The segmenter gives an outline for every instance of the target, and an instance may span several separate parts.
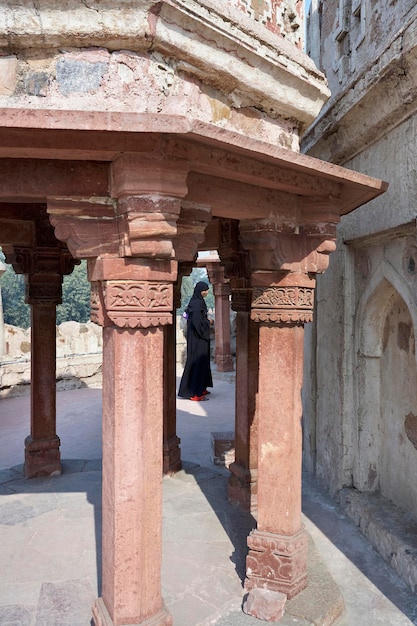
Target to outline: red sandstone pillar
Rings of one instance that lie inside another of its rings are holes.
[[[249,221],[240,223],[240,233],[243,245],[250,252],[252,297],[251,318],[260,325],[259,332],[258,442],[258,500],[257,527],[249,536],[245,588],[250,592],[258,587],[283,593],[290,599],[298,594],[307,584],[307,537],[301,521],[301,474],[302,452],[301,420],[302,416],[301,393],[303,365],[303,326],[313,318],[315,274],[328,268],[328,254],[334,250],[335,226],[339,217],[315,211],[311,207],[308,215],[300,215],[302,223],[287,223],[285,232],[281,232],[269,221]],[[250,601],[246,606],[251,615],[262,617],[264,607]]]
[[[174,309],[174,323],[164,327],[164,354],[163,361],[164,365],[163,378],[164,393],[163,406],[163,474],[172,474],[180,470],[182,466],[181,460],[180,439],[177,435],[176,430],[176,331],[175,308]]]
[[[164,327],[164,358],[163,383],[164,387],[163,402],[163,473],[170,475],[180,470],[182,466],[181,460],[180,439],[177,435],[176,430],[176,309],[179,308],[181,301],[181,278],[179,278],[173,288],[173,296],[174,300],[173,309],[173,323]]]
[[[172,363],[164,367],[164,355],[173,342],[165,327],[173,323],[173,284],[177,279],[177,264],[173,242],[179,240],[192,257],[196,254],[197,240],[202,240],[207,211],[200,209],[202,219],[194,220],[189,229],[186,216],[180,230],[177,224],[181,210],[181,200],[187,192],[186,181],[189,167],[186,162],[150,155],[122,154],[111,166],[111,194],[117,201],[116,211],[106,203],[88,203],[81,218],[78,203],[57,199],[48,206],[56,236],[64,241],[77,258],[88,258],[89,278],[92,283],[92,320],[103,326],[103,570],[102,596],[92,606],[95,626],[122,626],[126,625],[169,626],[173,622],[164,605],[161,593],[163,436],[165,379],[172,376]]]
[[[172,284],[166,282],[128,279],[118,280],[102,280],[105,274],[111,274],[112,260],[96,261],[90,277],[101,279],[92,285],[92,319],[103,325],[103,501],[102,596],[93,605],[93,615],[96,626],[121,626],[127,624],[143,624],[155,626],[170,626],[173,620],[165,608],[161,594],[162,526],[162,463],[164,384],[164,327],[172,322]],[[174,265],[170,262],[153,262],[154,267],[165,266],[165,270]],[[130,275],[143,269],[134,264],[129,270]],[[120,271],[120,262],[115,260],[115,271]]]
[[[172,620],[164,605],[161,592],[163,432],[172,403],[173,384],[168,382],[175,370],[175,350],[165,365],[164,358],[168,356],[168,347],[174,348],[175,335],[163,329],[173,323],[173,284],[177,278],[177,263],[173,260],[173,241],[181,208],[180,199],[186,192],[187,163],[143,157],[136,155],[123,155],[112,164],[111,186],[113,196],[117,198],[119,249],[120,259],[101,258],[90,264],[90,277],[94,282],[92,313],[104,325],[103,366],[103,574],[102,597],[94,603],[93,614],[96,626],[120,626],[124,625],[171,626]],[[170,397],[163,399],[168,388]]]
[[[56,301],[44,301],[33,297],[29,299],[31,306],[31,432],[25,441],[25,474],[27,478],[53,475],[61,473],[60,453],[60,440],[56,433]],[[53,285],[59,293],[58,302],[60,301],[61,283]],[[31,290],[31,277],[29,277],[29,290]]]
[[[230,285],[225,279],[224,268],[219,261],[215,262],[211,262],[204,259],[204,264],[206,265],[209,279],[213,286],[213,290],[215,298],[215,354],[214,359],[218,371],[222,372],[233,371],[234,367],[231,354],[230,339],[231,335],[230,322],[230,303],[229,299],[231,292]]]
[[[303,323],[312,319],[314,280],[303,274],[290,274],[277,275],[273,281],[266,273],[253,277],[252,319],[260,323],[259,336],[258,443],[258,504],[257,527],[248,538],[249,553],[247,558],[246,589],[263,588],[284,593],[291,599],[307,586],[307,537],[301,521],[301,474],[302,450],[301,419],[302,415],[301,394],[303,363]]]
[[[235,406],[235,461],[228,467],[231,473],[228,483],[228,497],[230,501],[241,506],[244,510],[256,512],[257,508],[258,428],[257,398],[258,386],[258,358],[259,325],[250,319],[251,289],[233,289],[232,294],[233,307],[236,312],[236,383]]]
[[[56,433],[56,305],[61,303],[63,275],[71,273],[75,262],[65,245],[56,239],[44,205],[37,205],[33,223],[34,242],[32,246],[22,247],[14,246],[8,252],[8,258],[17,273],[26,274],[26,300],[31,306],[31,427],[30,434],[25,441],[25,475],[29,478],[61,474],[60,449],[60,440]]]
[[[163,355],[163,329],[159,327],[132,331],[113,327],[104,329],[103,334],[103,571],[102,598],[96,601],[93,611],[96,626],[132,624],[172,625],[172,619],[166,610],[161,595],[162,484],[161,479],[162,467]]]

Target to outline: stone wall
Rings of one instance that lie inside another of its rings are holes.
[[[80,324],[72,321],[63,323],[57,327],[56,343],[57,357],[57,390],[66,390],[78,388],[84,386],[96,388],[102,385],[102,330],[100,326],[90,322]],[[25,330],[5,323],[5,337],[6,353],[0,357],[0,398],[10,397],[29,393],[31,376],[30,371],[31,333],[30,329]],[[177,334],[176,357],[178,370],[181,371],[185,364],[186,358],[186,339],[181,326],[181,316],[176,316]],[[235,334],[234,313],[231,317],[232,342],[232,354],[235,355]],[[214,329],[212,328],[211,346],[212,356],[214,355],[215,344]]]
[[[203,123],[211,123],[238,133],[298,151],[297,119],[304,125],[312,119],[328,96],[326,84],[311,62],[294,44],[301,48],[303,1],[241,0],[226,3],[212,0],[160,2],[149,0],[140,4],[127,0],[120,4],[104,1],[93,11],[86,2],[73,1],[71,10],[62,15],[54,2],[25,2],[22,6],[6,2],[0,17],[0,39],[4,50],[0,55],[0,107],[13,108],[11,124],[15,124],[19,109],[73,111],[77,124],[83,111],[90,129],[100,124],[100,112],[106,115],[106,130],[110,130],[122,113],[130,112],[135,115],[158,111],[159,115],[191,117]],[[187,46],[182,45],[189,32],[196,33]],[[152,7],[152,20],[147,20],[147,11]],[[298,80],[304,84],[302,89],[295,88]],[[133,117],[126,127],[129,131],[134,122]],[[110,112],[116,113],[117,118],[108,118]],[[274,35],[278,32],[284,35],[282,39]]]
[[[65,322],[57,327],[56,343],[57,365],[57,390],[63,390],[74,389],[82,386],[101,387],[102,355],[102,340],[101,327],[89,322],[82,324],[75,322]],[[0,357],[0,398],[9,397],[29,393],[31,375],[30,371],[31,365],[30,358],[31,346],[30,329],[24,330],[5,323],[5,339],[6,353]]]
[[[417,373],[416,350],[417,324],[417,247],[416,242],[417,152],[415,139],[417,127],[417,8],[414,1],[395,2],[360,0],[313,0],[312,9],[320,13],[320,20],[313,20],[312,45],[321,68],[325,70],[333,93],[329,102],[303,138],[303,149],[310,154],[388,181],[389,187],[386,193],[343,218],[338,228],[338,244],[327,272],[317,280],[317,308],[314,324],[306,333],[306,357],[303,395],[304,449],[305,462],[332,494],[342,499],[342,504],[372,542],[414,589],[415,577],[411,584],[407,559],[414,549],[391,549],[387,536],[390,532],[377,524],[385,515],[386,503],[397,511],[395,533],[409,515],[417,522],[417,489],[413,478],[417,470]],[[343,492],[351,494],[343,505]]]
[[[314,2],[312,7],[322,12],[321,31],[314,36],[321,46],[319,57],[334,91],[330,103],[305,135],[304,147],[309,153],[344,165],[351,169],[387,180],[390,186],[385,194],[343,218],[338,228],[338,244],[336,252],[331,256],[329,269],[317,282],[317,312],[314,330],[309,333],[310,343],[306,352],[310,359],[305,378],[305,459],[334,494],[348,484],[363,490],[382,489],[388,497],[407,508],[417,520],[417,494],[409,490],[409,468],[414,465],[417,453],[405,430],[406,415],[414,412],[415,399],[413,390],[417,373],[413,343],[417,327],[417,309],[414,295],[416,275],[416,172],[417,153],[414,139],[417,121],[416,106],[404,95],[417,92],[417,9],[414,4],[377,2],[372,10],[368,1],[347,3],[342,1]],[[394,492],[388,486],[383,467],[399,455],[408,461],[404,464],[395,462],[399,471]],[[337,59],[343,55],[343,42],[355,52],[342,81]],[[354,48],[358,16],[368,16],[366,32],[359,45]],[[342,6],[350,7],[343,23],[346,32],[340,32]],[[386,26],[385,46],[377,35],[383,22]],[[400,339],[406,327],[408,335],[407,341]],[[392,413],[389,420],[386,413],[388,405]],[[378,96],[381,89],[385,93],[382,100]],[[389,397],[396,398],[394,407]]]
[[[415,0],[322,0],[312,0],[308,17],[307,50],[327,77],[334,99],[343,92],[345,97],[356,100],[359,92],[365,93],[376,84],[371,79],[372,74],[376,79],[394,59],[400,65],[401,54],[407,54],[407,50],[414,36],[413,25],[416,9]],[[392,88],[388,83],[385,102],[377,102],[382,110],[395,95],[387,90]],[[391,74],[385,74],[386,79]]]

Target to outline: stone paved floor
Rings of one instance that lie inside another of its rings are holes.
[[[29,397],[0,400],[0,572],[0,626],[90,626],[91,605],[100,588],[101,500],[101,391],[93,389],[58,392],[58,433],[62,441],[63,475],[54,478],[25,480],[21,475],[24,437],[29,433]],[[200,404],[178,399],[178,433],[182,440],[183,470],[173,477],[164,479],[163,596],[177,626],[254,626],[263,623],[241,612],[246,535],[254,522],[251,516],[228,504],[226,498],[227,471],[211,463],[210,432],[233,430],[234,384],[217,379],[209,402]],[[346,610],[338,626],[405,626],[417,623],[417,599],[368,544],[356,528],[310,477],[305,476],[303,498],[304,522],[312,539],[311,547],[324,563],[342,593]],[[284,626],[305,626],[322,621],[312,621],[326,599],[317,595],[315,608],[310,604],[307,619],[303,618],[303,602],[295,603],[280,622]]]

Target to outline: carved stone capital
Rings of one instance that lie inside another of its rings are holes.
[[[110,184],[112,197],[117,198],[117,208],[121,238],[121,256],[165,259],[174,256],[173,240],[177,234],[177,223],[181,208],[181,200],[188,192],[186,181],[190,167],[187,161],[165,158],[160,156],[125,153],[112,162]]]
[[[328,266],[330,253],[334,251],[336,247],[335,241],[336,235],[335,225],[327,223],[326,228],[313,224],[299,225],[287,225],[271,223],[260,223],[253,220],[248,220],[241,223],[240,230],[243,245],[250,253],[250,261],[252,270],[259,271],[285,271],[315,274],[324,272]]]
[[[100,198],[90,201],[80,198],[48,199],[48,211],[58,239],[65,241],[68,247],[76,258],[94,258],[107,256],[152,259],[171,259],[173,255],[173,241],[177,232],[176,224],[180,210],[180,202],[178,198],[155,194],[150,195],[136,196],[123,196],[116,202],[108,198]]]
[[[62,303],[62,275],[58,274],[37,273],[37,272],[28,275],[26,283],[26,303],[33,305],[39,304],[48,305],[57,305]]]
[[[207,261],[205,257],[202,261],[206,268],[209,280],[213,286],[213,292],[215,296],[227,298],[231,295],[231,288],[229,280],[225,276],[225,268],[218,258],[218,260],[210,260],[209,256]]]
[[[247,542],[249,551],[246,562],[247,568],[246,572],[245,589],[264,588],[285,593],[290,600],[307,586],[307,574],[306,570],[308,538],[304,528],[294,535],[288,536],[265,532],[255,529],[248,537]]]
[[[172,323],[173,291],[172,284],[166,283],[155,283],[144,281],[112,280],[92,283],[91,294],[91,320],[103,326],[114,326],[127,329],[146,328],[161,326]]]
[[[62,276],[70,273],[78,262],[71,255],[66,245],[56,239],[46,211],[46,207],[42,207],[33,221],[34,242],[29,246],[7,245],[6,256],[7,262],[11,263],[16,273],[26,275],[26,301],[30,304],[47,304],[56,305],[61,303],[62,291]]]
[[[177,224],[177,232],[174,243],[175,249],[175,258],[179,261],[189,262],[194,261],[197,255],[199,245],[204,241],[206,228],[211,219],[211,211],[210,207],[199,205],[190,205],[186,202],[182,202],[180,215]]]
[[[245,312],[247,313],[251,311],[252,295],[252,289],[248,288],[233,288],[232,293],[231,308],[236,312]]]
[[[160,196],[135,196],[123,197],[118,200],[117,209],[119,217],[119,225],[121,236],[121,256],[134,257],[134,256],[156,258],[171,258],[173,254],[173,240],[177,233],[177,222],[180,211],[180,200],[176,198]]]
[[[236,220],[221,218],[219,221],[219,238],[218,253],[224,269],[225,276],[235,284],[238,280],[240,288],[244,286],[245,281],[249,281],[250,277],[250,260],[248,251],[244,250],[241,244],[239,232],[239,222]]]
[[[253,282],[251,313],[251,319],[257,322],[285,324],[302,324],[312,321],[313,317],[315,280],[304,274],[287,273],[277,280],[272,276],[265,274],[254,275]]]

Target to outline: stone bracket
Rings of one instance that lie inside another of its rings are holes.
[[[324,272],[328,266],[330,253],[336,249],[336,229],[335,224],[327,223],[323,225],[312,223],[299,224],[294,221],[286,223],[278,224],[252,220],[246,220],[240,223],[240,230],[243,246],[250,251],[250,257],[252,270],[259,271],[289,271],[295,273],[315,274]]]

